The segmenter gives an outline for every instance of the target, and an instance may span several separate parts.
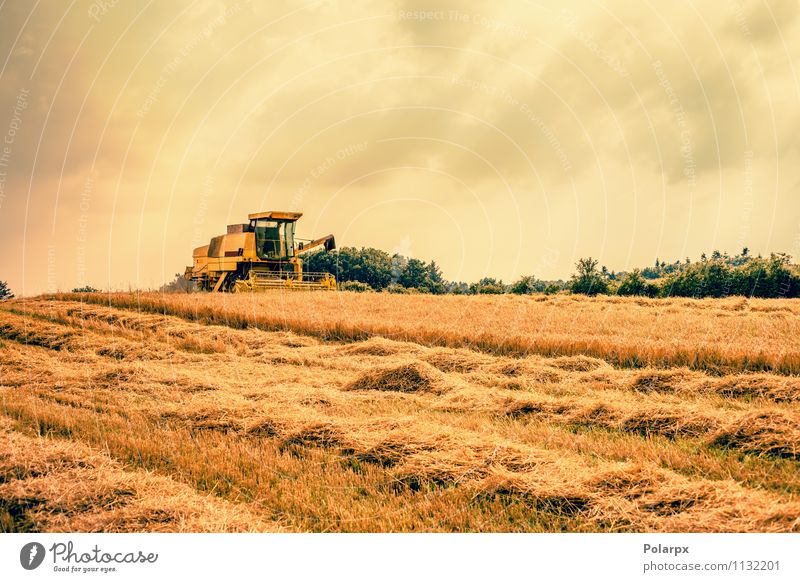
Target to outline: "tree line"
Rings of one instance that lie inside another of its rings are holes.
[[[305,271],[334,273],[342,290],[365,291],[384,291],[393,293],[472,294],[495,294],[572,293],[590,295],[614,295],[658,297],[724,297],[733,295],[765,298],[800,297],[800,272],[787,254],[773,253],[768,258],[751,256],[747,247],[735,257],[715,250],[710,257],[703,254],[699,261],[684,260],[671,263],[656,260],[655,266],[626,272],[611,272],[592,257],[577,260],[574,274],[567,280],[540,280],[532,275],[523,276],[509,284],[494,278],[484,278],[471,284],[446,280],[435,261],[427,262],[371,248],[344,247],[337,252],[312,254],[305,259]]]
[[[486,277],[472,283],[446,280],[435,261],[428,262],[371,248],[345,247],[335,252],[319,252],[306,257],[304,270],[308,272],[327,272],[335,275],[341,290],[369,292],[448,294],[498,294],[571,293],[589,295],[611,295],[661,297],[691,297],[695,298],[737,296],[768,298],[800,298],[800,267],[792,264],[790,255],[775,252],[768,257],[752,257],[747,248],[733,257],[715,250],[710,256],[703,254],[699,261],[684,260],[671,263],[656,260],[653,266],[626,272],[611,272],[592,257],[577,260],[574,274],[567,280],[541,280],[532,275],[523,276],[509,285],[498,279]],[[174,281],[162,286],[161,290],[171,292],[194,290],[178,273]],[[0,301],[14,298],[13,293],[4,281],[0,281]],[[98,292],[92,286],[77,288],[72,292]]]

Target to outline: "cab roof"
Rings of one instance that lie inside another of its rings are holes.
[[[266,212],[252,213],[248,215],[248,220],[261,219],[267,219],[291,221],[297,221],[303,214],[299,212],[277,211],[264,211]]]

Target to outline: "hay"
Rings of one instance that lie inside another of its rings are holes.
[[[634,412],[622,420],[619,425],[619,429],[646,437],[655,434],[670,437],[695,437],[705,434],[713,425],[712,421],[699,414],[693,415],[690,411],[680,412],[668,407],[654,407],[647,410]]]
[[[345,390],[371,390],[408,393],[422,393],[441,394],[448,391],[449,387],[443,374],[426,362],[418,361],[410,361],[402,364],[381,367],[364,372],[346,386]]]
[[[233,433],[242,432],[244,428],[241,421],[235,417],[231,417],[230,412],[223,410],[208,410],[174,411],[162,412],[158,417],[171,425],[176,425],[184,427],[192,431],[213,431],[225,433]]]
[[[107,465],[84,456],[77,460],[19,458],[4,467],[5,441],[0,431],[0,488],[15,482],[17,489],[0,489],[12,528],[54,531],[169,531],[227,529],[228,510],[207,509],[191,486],[235,501],[256,500],[240,508],[268,521],[277,516],[293,530],[374,531],[534,531],[789,531],[800,528],[793,452],[774,448],[799,439],[790,432],[797,408],[758,400],[748,404],[721,397],[748,398],[759,389],[770,399],[791,397],[796,378],[759,374],[722,378],[680,370],[616,369],[598,359],[494,356],[464,348],[423,347],[379,338],[349,345],[321,340],[318,345],[293,346],[289,333],[248,329],[246,316],[232,321],[240,330],[191,322],[112,309],[104,320],[87,318],[57,325],[40,319],[43,308],[59,314],[65,309],[54,301],[11,326],[48,335],[79,331],[74,350],[45,350],[8,341],[9,349],[0,351],[2,410],[15,419],[7,430],[59,435],[66,447],[80,450],[81,441],[92,443],[120,460],[189,484],[186,496],[170,497],[169,482],[149,489],[137,481],[105,479],[98,487],[87,487]],[[194,348],[190,355],[176,351],[177,361],[120,362],[95,354],[102,347],[168,350],[196,333],[200,347],[222,340],[231,346],[221,355]],[[681,436],[691,441],[645,440],[639,436]],[[733,450],[729,455],[708,448],[714,439]],[[207,321],[222,322],[211,310]],[[760,460],[739,452],[764,455]],[[69,483],[75,496],[62,490]]]
[[[709,444],[720,447],[737,449],[750,454],[782,457],[796,460],[800,459],[800,426],[796,418],[782,411],[775,410],[754,412],[732,422],[712,436]]]
[[[17,433],[0,434],[3,440],[3,454],[0,458],[0,491],[0,532],[234,532],[279,530],[277,526],[252,513],[245,505],[229,503],[213,496],[201,495],[189,486],[142,470],[124,470],[120,464],[104,454],[80,443],[28,437]]]
[[[593,371],[603,367],[608,367],[609,365],[606,361],[581,355],[575,356],[567,356],[555,358],[550,362],[553,367],[570,372],[584,372]]]
[[[701,376],[698,374],[692,374],[689,370],[681,369],[673,369],[669,370],[648,370],[635,374],[631,380],[630,386],[633,390],[644,393],[673,393],[681,389],[686,383],[695,378]]]
[[[500,378],[496,378],[492,381],[504,383],[510,379],[519,380],[516,384],[510,383],[509,389],[517,389],[530,388],[540,384],[550,384],[561,383],[567,377],[567,373],[550,365],[553,360],[534,356],[520,359],[493,358],[494,362],[489,363],[483,367],[484,371]]]
[[[555,490],[549,482],[543,481],[534,475],[511,472],[499,467],[492,469],[488,476],[473,486],[480,497],[498,497],[521,501],[534,510],[548,513],[561,517],[572,518],[590,511],[595,500],[591,490],[577,480],[563,486]]]
[[[472,351],[466,350],[446,349],[440,348],[432,351],[432,353],[422,358],[425,361],[444,373],[469,373],[477,370],[493,362],[494,358]]]
[[[328,422],[315,422],[295,430],[290,433],[282,442],[282,448],[287,448],[292,445],[313,446],[321,447],[325,448],[341,446],[344,441],[343,432],[340,428],[333,424]]]
[[[418,345],[406,342],[400,342],[376,336],[365,341],[359,342],[345,346],[339,349],[339,353],[350,355],[376,356],[381,357],[394,356],[403,354],[408,355],[420,353],[425,349]]]
[[[723,396],[741,398],[767,398],[777,402],[800,402],[800,380],[793,378],[782,377],[766,374],[748,374],[727,377],[719,379],[713,384],[713,390]]]

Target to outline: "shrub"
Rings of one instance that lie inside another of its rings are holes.
[[[88,285],[85,286],[76,288],[73,288],[71,292],[74,293],[96,293],[100,291],[100,290]]]
[[[346,281],[338,284],[338,289],[342,291],[361,292],[373,292],[374,290],[369,284],[358,281]]]
[[[392,284],[385,288],[386,292],[394,294],[409,294],[411,290],[403,286],[395,283],[396,284]]]
[[[553,283],[548,283],[544,288],[543,292],[547,295],[553,295],[561,291],[562,287],[557,284]]]
[[[499,281],[493,278],[483,278],[478,283],[474,283],[469,286],[469,293],[474,294],[502,294],[506,292],[506,287],[501,280]]]

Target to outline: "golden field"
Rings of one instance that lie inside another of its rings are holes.
[[[274,292],[255,295],[133,293],[53,296],[0,303],[0,530],[16,531],[800,531],[800,300],[659,300],[576,296],[490,297]]]

